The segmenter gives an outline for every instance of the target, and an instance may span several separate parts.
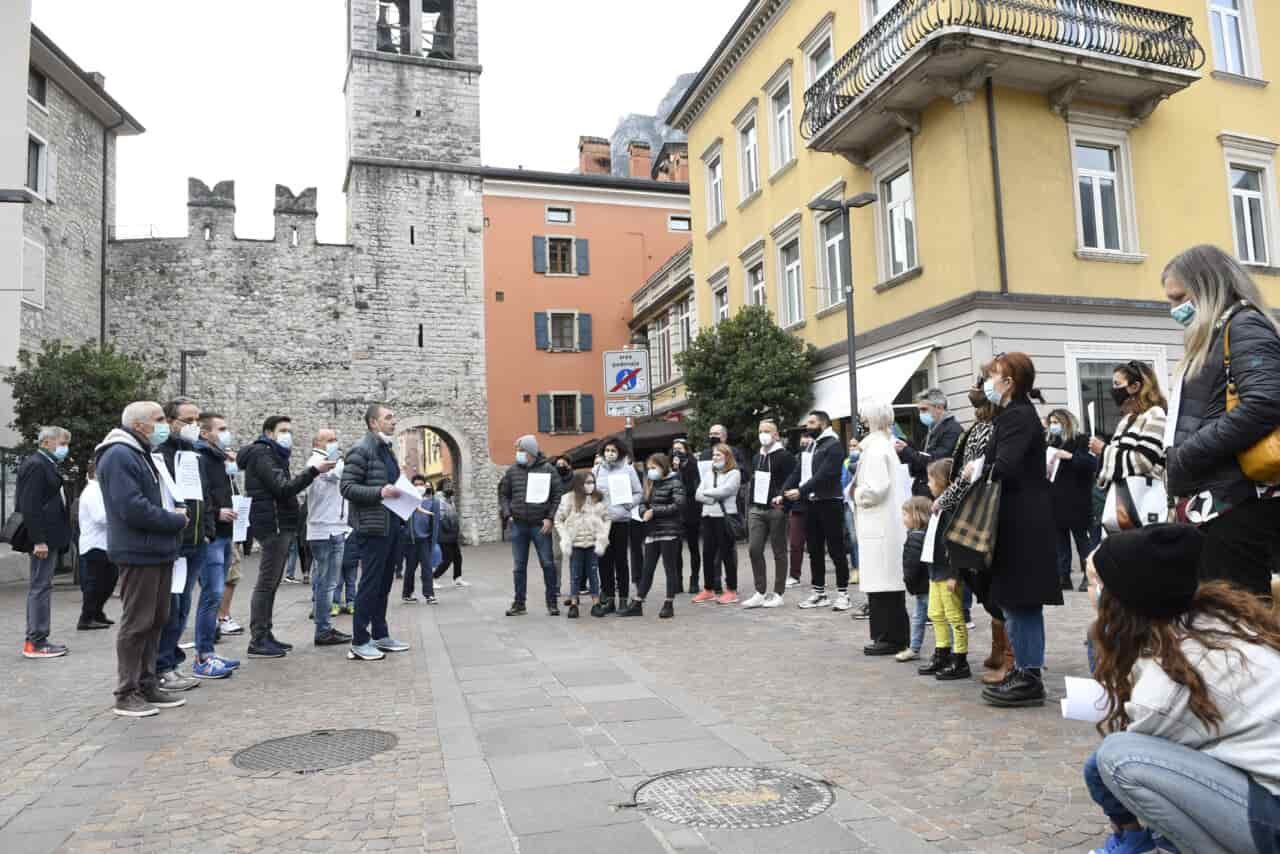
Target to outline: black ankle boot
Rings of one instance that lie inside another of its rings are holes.
[[[983,692],[983,698],[988,704],[999,707],[1022,707],[1043,706],[1045,699],[1045,690],[1039,668],[1015,670],[1006,681],[998,685],[988,686]]]
[[[950,660],[950,648],[940,648],[935,650],[932,658],[929,663],[923,665],[918,668],[917,673],[922,676],[935,676],[947,666]]]
[[[599,616],[603,616],[616,612],[615,600],[611,597],[602,599],[599,604],[600,612]]]
[[[624,617],[639,617],[643,616],[642,604],[642,600],[637,599],[633,599],[625,608],[619,612],[619,616]]]
[[[606,612],[602,603],[597,602],[591,606],[590,613],[592,617],[601,618],[605,616]]]
[[[666,600],[663,605],[660,611],[659,616],[660,619],[670,619],[674,617],[673,601],[669,600]]]
[[[575,619],[579,618],[579,607],[575,602],[568,605],[567,614],[567,618],[571,619]]]
[[[972,674],[970,667],[967,661],[967,653],[952,653],[946,666],[937,672],[934,678],[940,681],[952,681],[971,678]]]

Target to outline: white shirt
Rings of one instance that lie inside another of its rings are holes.
[[[104,501],[100,486],[96,480],[89,480],[79,498],[78,521],[80,530],[79,545],[79,553],[83,554],[93,549],[107,550],[107,520]]]

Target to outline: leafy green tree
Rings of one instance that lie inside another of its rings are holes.
[[[20,433],[27,444],[34,447],[40,426],[55,424],[72,432],[68,464],[83,480],[85,468],[95,448],[112,428],[118,426],[122,411],[131,401],[155,399],[157,386],[165,372],[151,370],[138,358],[92,342],[74,348],[59,341],[46,340],[38,353],[20,349],[17,367],[10,369],[4,380],[12,386],[15,412],[12,427]]]
[[[765,307],[748,305],[732,317],[701,331],[689,348],[677,355],[676,360],[683,373],[693,414],[688,419],[690,435],[696,443],[714,423],[724,424],[733,439],[748,447],[754,446],[757,421],[767,415],[776,418],[783,429],[795,424],[807,411],[811,403],[816,349],[778,327]]]

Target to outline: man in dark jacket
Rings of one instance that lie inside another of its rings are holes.
[[[453,480],[446,478],[441,481],[437,503],[439,510],[439,536],[442,559],[440,564],[434,569],[434,579],[441,579],[452,565],[453,572],[453,580],[456,587],[471,586],[462,577],[462,565],[460,521],[457,510],[453,503],[455,495]]]
[[[30,560],[30,585],[27,600],[26,636],[22,651],[23,657],[35,659],[60,657],[67,653],[68,647],[48,641],[50,631],[52,582],[58,554],[71,543],[72,531],[67,504],[63,495],[63,480],[57,465],[66,458],[71,434],[62,427],[44,426],[38,431],[38,449],[24,459],[17,473],[17,510],[22,514],[31,549]]]
[[[539,452],[536,437],[525,434],[516,443],[516,464],[508,468],[499,485],[500,513],[512,522],[512,548],[514,563],[514,601],[506,616],[525,614],[528,554],[530,542],[534,545],[543,572],[547,610],[551,616],[558,616],[558,573],[552,555],[552,532],[555,514],[563,492],[561,480],[552,464]]]
[[[233,500],[234,492],[228,470],[227,449],[231,448],[232,438],[223,415],[204,411],[199,418],[199,437],[195,446],[200,458],[202,479],[207,499],[205,511],[214,528],[214,537],[206,548],[204,561],[199,575],[200,593],[196,611],[194,637],[197,659],[192,673],[199,678],[223,678],[238,666],[238,661],[215,655],[214,647],[217,631],[217,613],[224,594],[227,570],[230,565],[234,524],[236,516]]]
[[[922,452],[901,441],[896,441],[895,445],[900,461],[908,466],[913,479],[912,495],[933,499],[928,484],[927,469],[930,464],[939,459],[952,458],[963,430],[960,424],[947,411],[948,404],[946,396],[940,389],[932,388],[920,393],[916,399],[919,420],[928,429]]]
[[[290,477],[289,460],[293,443],[292,420],[286,416],[271,416],[265,420],[261,437],[238,453],[237,464],[245,476],[245,494],[251,498],[250,523],[261,546],[259,573],[251,599],[250,622],[251,640],[247,654],[253,658],[281,658],[291,649],[293,645],[280,642],[272,633],[272,620],[275,596],[281,580],[291,541],[295,538],[300,522],[297,496],[310,485],[316,476],[333,468],[334,461],[311,462],[298,477]]]
[[[848,595],[849,567],[844,545],[843,518],[843,499],[841,487],[842,468],[845,455],[842,441],[831,428],[828,413],[815,409],[806,418],[806,433],[813,441],[809,462],[805,463],[804,454],[788,479],[783,496],[774,498],[774,506],[781,506],[782,500],[808,502],[805,516],[807,545],[810,557],[813,592],[807,599],[798,605],[802,610],[829,606],[839,612],[853,607]],[[833,605],[825,590],[825,563],[823,553],[824,545],[835,567],[838,595]]]
[[[157,715],[157,707],[171,708],[183,705],[186,700],[159,690],[155,668],[161,633],[168,620],[172,571],[179,549],[179,534],[188,524],[187,508],[168,495],[151,452],[167,438],[169,427],[159,403],[134,401],[123,411],[120,428],[112,430],[95,451],[96,470],[106,510],[108,534],[108,558],[119,566],[122,609],[117,638],[118,682],[114,712],[121,716],[138,717]]]
[[[387,653],[409,650],[409,644],[391,638],[386,619],[387,602],[394,580],[394,562],[399,550],[401,519],[385,507],[383,500],[401,497],[401,490],[395,485],[401,476],[399,465],[391,447],[396,431],[396,418],[391,408],[375,403],[364,412],[368,432],[347,454],[340,482],[340,493],[350,504],[349,523],[355,531],[348,540],[348,549],[354,543],[362,563],[356,598],[352,640],[348,658],[355,660],[379,660]]]

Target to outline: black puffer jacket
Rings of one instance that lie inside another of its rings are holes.
[[[917,450],[908,444],[898,454],[901,462],[907,465],[913,478],[912,491],[913,496],[932,497],[928,484],[927,469],[932,462],[954,456],[959,441],[964,430],[953,416],[947,415],[927,432],[924,452]]]
[[[503,517],[530,524],[541,524],[544,520],[553,521],[563,493],[562,481],[556,469],[544,455],[539,453],[529,466],[513,465],[506,470],[499,485],[500,511]],[[546,473],[551,477],[548,499],[532,505],[526,500],[528,477],[531,473]]]
[[[1217,325],[1204,368],[1196,376],[1183,379],[1173,446],[1166,450],[1167,487],[1171,496],[1188,497],[1208,492],[1212,503],[1199,509],[1204,516],[1256,499],[1255,484],[1245,477],[1235,457],[1280,426],[1280,338],[1274,325],[1259,311],[1241,302],[1226,311]],[[1225,411],[1227,379],[1224,363],[1224,327],[1230,323],[1231,366],[1240,403],[1230,414]]]
[[[695,459],[690,456],[686,456],[678,472],[686,499],[682,511],[685,524],[700,525],[701,513],[701,504],[687,499],[693,496],[700,482],[700,473]]]
[[[237,464],[245,476],[245,495],[251,498],[250,523],[256,540],[273,534],[297,532],[300,523],[297,495],[310,485],[319,472],[309,465],[304,472],[295,478],[290,478],[289,466],[266,437],[259,437],[256,441],[238,452]]]
[[[381,490],[389,483],[395,484],[399,477],[399,471],[391,472],[384,457],[384,444],[373,432],[367,432],[363,438],[347,452],[340,482],[340,494],[349,502],[350,510],[349,522],[357,533],[373,536],[386,536],[391,532],[392,514],[382,503]],[[393,524],[400,525],[400,519],[396,517]]]
[[[684,528],[683,510],[686,504],[686,496],[681,477],[675,472],[660,480],[650,484],[650,492],[643,504],[642,513],[651,509],[654,515],[645,529],[646,535],[656,537],[683,536]]]

